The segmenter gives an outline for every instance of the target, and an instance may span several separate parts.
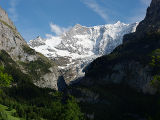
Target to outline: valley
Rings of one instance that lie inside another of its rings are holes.
[[[160,106],[159,102],[160,98],[160,13],[160,0],[152,0],[145,17],[142,21],[131,24],[127,24],[119,22],[112,24],[101,25],[90,27],[83,26],[78,24],[66,31],[65,28],[61,29],[57,26],[59,33],[63,33],[55,36],[49,35],[45,38],[39,37],[27,43],[18,31],[13,22],[10,20],[6,11],[0,8],[0,91],[0,120],[160,120]]]
[[[51,59],[57,63],[59,69],[61,70],[65,80],[67,84],[69,84],[73,82],[79,78],[84,77],[85,74],[83,70],[86,67],[95,59],[104,55],[106,55],[110,53],[119,45],[123,43],[123,36],[126,34],[130,33],[135,32],[138,23],[130,24],[125,24],[118,21],[117,23],[113,24],[103,25],[99,26],[89,27],[82,26],[78,24],[66,32],[59,36],[53,37],[55,36],[50,36],[49,38],[43,39],[40,37],[38,37],[34,40],[29,41],[29,46],[36,51],[41,53],[47,57]]]

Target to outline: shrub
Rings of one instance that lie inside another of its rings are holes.
[[[8,116],[4,111],[0,110],[0,120],[8,120]]]
[[[160,75],[155,75],[154,77],[153,75],[153,80],[151,81],[151,85],[156,88],[160,90]]]
[[[11,76],[6,73],[4,73],[4,69],[1,65],[0,68],[0,87],[8,87],[11,83],[13,80],[12,76]]]

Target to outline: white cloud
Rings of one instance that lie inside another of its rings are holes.
[[[90,8],[104,19],[107,23],[110,22],[111,22],[109,16],[108,16],[109,14],[107,13],[113,14],[113,12],[116,16],[117,13],[114,11],[109,11],[105,8],[101,6],[101,5],[96,2],[96,0],[80,0],[86,5]],[[146,11],[146,9],[149,5],[151,1],[152,0],[140,0],[140,3],[141,1],[143,7],[142,8],[133,10],[133,15],[134,16],[130,17],[127,18],[129,23],[140,21],[144,19]]]
[[[18,15],[16,9],[16,8],[18,4],[19,0],[10,0],[10,1],[9,5],[10,3],[9,13],[11,17],[11,18],[13,21],[17,21],[18,19]]]
[[[68,28],[61,27],[55,24],[51,23],[50,24],[51,31],[57,35],[61,35],[62,34],[71,28],[72,27],[66,27]]]
[[[140,0],[143,4],[148,5],[151,3],[151,0]]]
[[[105,8],[104,8],[100,5],[94,0],[80,0],[86,5],[88,5],[86,6],[90,8],[100,16],[107,22],[109,21],[109,18],[106,11],[105,12]]]

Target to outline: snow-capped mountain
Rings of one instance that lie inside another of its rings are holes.
[[[47,39],[43,39],[40,37],[38,37],[34,40],[30,40],[29,44],[32,48],[48,57],[49,57],[56,61],[59,66],[59,68],[63,71],[65,78],[65,79],[68,84],[71,80],[75,80],[78,77],[85,75],[82,71],[82,69],[94,59],[98,57],[103,55],[108,54],[114,50],[118,45],[122,44],[122,40],[124,35],[130,33],[135,32],[137,27],[138,23],[130,24],[125,24],[118,21],[117,23],[91,27],[88,27],[82,26],[78,24],[76,25],[68,31],[59,36],[54,36],[48,35]]]

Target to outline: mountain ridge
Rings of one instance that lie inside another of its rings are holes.
[[[16,67],[20,69],[23,74],[26,74],[31,77],[32,81],[35,85],[43,87],[47,87],[55,89],[58,89],[57,84],[57,82],[59,75],[57,68],[54,62],[49,60],[41,54],[35,51],[29,47],[27,43],[20,34],[17,30],[13,23],[9,18],[6,12],[1,8],[0,9],[0,49],[2,52],[2,54],[8,54],[11,58],[16,64]],[[0,62],[4,64],[6,61],[5,62],[1,56],[1,58]],[[40,63],[43,65],[38,65]],[[45,68],[43,67],[44,65],[45,67]]]
[[[86,70],[86,79],[92,83],[92,78],[94,81],[94,77],[96,77],[97,81],[99,81],[106,83],[120,84],[123,83],[141,92],[155,94],[157,89],[153,87],[150,83],[153,79],[152,73],[146,71],[152,71],[152,66],[151,68],[150,63],[152,58],[150,58],[154,51],[155,50],[159,48],[159,30],[160,26],[159,21],[160,17],[159,15],[160,5],[160,1],[158,0],[152,0],[152,1],[149,7],[148,7],[145,19],[141,21],[137,27],[136,31],[133,33],[128,34],[124,35],[123,42],[123,44],[114,49],[112,53],[101,57],[92,62],[88,70]],[[98,72],[96,71],[101,71],[99,75],[93,75]],[[96,82],[95,80],[93,83]],[[100,82],[98,83],[101,84]]]
[[[66,32],[59,36],[50,36],[46,39],[41,39],[43,38],[39,37],[34,40],[32,40],[28,43],[31,47],[32,48],[48,57],[57,62],[59,69],[63,71],[63,75],[65,80],[68,84],[72,81],[84,76],[83,68],[84,68],[92,61],[98,57],[112,52],[114,48],[121,44],[122,44],[123,35],[128,33],[135,32],[137,24],[139,23],[128,24],[124,24],[119,21],[117,23],[113,24],[99,25],[101,26],[86,27],[79,24],[76,25],[72,28]]]
[[[68,88],[68,92],[75,96],[80,102],[83,111],[88,114],[90,119],[103,120],[109,119],[114,120],[159,120],[160,116],[159,105],[158,101],[160,93],[160,69],[159,65],[160,57],[160,33],[159,29],[160,25],[159,23],[160,19],[159,15],[160,5],[160,0],[152,0],[147,12],[145,19],[141,21],[137,28],[136,32],[128,34],[124,36],[123,43],[115,48],[110,54],[102,56],[94,60],[85,70],[85,77],[81,79],[78,83],[72,85]]]
[[[4,21],[0,21],[0,74],[5,75],[9,77],[13,77],[13,81],[10,86],[4,88],[0,86],[0,107],[6,107],[4,111],[0,112],[0,118],[8,116],[2,112],[8,113],[14,108],[12,116],[16,116],[27,119],[69,120],[118,120],[159,120],[160,116],[159,102],[160,90],[160,42],[159,21],[156,17],[160,7],[159,0],[152,0],[150,8],[147,12],[152,13],[149,21],[153,19],[153,23],[142,21],[139,25],[141,29],[133,33],[128,34],[123,40],[124,40],[123,44],[118,45],[118,44],[112,46],[112,49],[108,49],[108,55],[103,55],[106,53],[105,45],[103,50],[91,46],[91,49],[87,49],[89,43],[95,43],[96,40],[98,44],[93,44],[101,47],[105,41],[100,42],[100,38],[106,37],[112,44],[112,37],[116,38],[117,36],[102,35],[104,32],[104,27],[98,29],[101,33],[100,37],[96,35],[95,40],[85,35],[94,32],[85,28],[80,25],[76,25],[76,29],[69,33],[63,35],[64,40],[62,43],[58,38],[51,36],[49,41],[45,41],[38,37],[40,42],[34,42],[33,46],[43,46],[40,50],[52,52],[60,52],[55,56],[49,59],[29,47],[24,40],[13,27]],[[77,82],[69,85],[64,88],[65,82],[69,82],[80,72],[74,73],[74,72],[78,71],[77,65],[81,68],[85,67],[84,72],[85,72],[85,76]],[[88,50],[93,53],[102,55],[91,62],[83,55],[91,55]],[[68,65],[69,69],[63,71],[64,68],[58,69],[58,67],[63,67]],[[120,38],[124,38],[120,31],[119,27],[117,27],[118,34],[120,32]],[[87,45],[83,43],[84,38],[89,40]],[[75,60],[71,58],[71,54],[65,55],[65,54],[71,52]],[[61,93],[52,89],[62,89]],[[64,82],[63,78],[72,77]],[[84,114],[82,114],[77,104],[77,101],[81,109]],[[86,60],[83,61],[79,56],[83,56]],[[56,40],[51,44],[52,37]],[[46,43],[51,45],[44,48]],[[122,39],[117,39],[118,42],[122,42]],[[68,70],[73,67],[74,65],[74,70]],[[46,52],[45,55],[52,56]],[[69,50],[64,54],[64,50]],[[75,96],[77,100],[73,100]],[[73,48],[80,48],[78,50]],[[86,68],[85,65],[89,65]]]

